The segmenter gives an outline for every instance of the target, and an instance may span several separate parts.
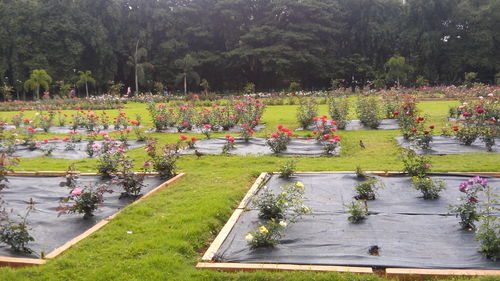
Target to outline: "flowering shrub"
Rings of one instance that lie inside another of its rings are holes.
[[[245,142],[249,142],[250,138],[252,137],[255,132],[252,128],[253,127],[246,125],[248,124],[243,124],[241,127],[240,134],[240,136]]]
[[[306,129],[311,125],[313,124],[313,117],[317,116],[318,111],[318,107],[317,103],[315,99],[302,99],[299,106],[297,110],[297,119],[299,123],[302,128]]]
[[[282,236],[282,231],[286,228],[287,224],[285,221],[281,221],[277,222],[278,221],[274,219],[270,219],[267,223],[262,225],[254,232],[250,232],[245,236],[245,240],[250,244],[252,248],[266,247],[273,246],[277,245]]]
[[[115,141],[107,139],[103,144],[101,148],[101,155],[98,159],[96,168],[98,172],[102,177],[107,178],[112,178],[113,174],[117,172],[119,165],[119,160],[122,156],[124,152],[123,145],[118,145]]]
[[[323,146],[323,150],[325,155],[332,155],[338,147],[339,147],[341,138],[339,136],[327,134],[325,135],[324,135],[322,140],[321,142]]]
[[[411,130],[412,134],[412,135],[410,139],[419,147],[423,149],[429,149],[430,147],[430,143],[432,142],[433,138],[433,131],[435,127],[434,125],[430,125],[426,128],[423,127],[423,125],[417,125]],[[416,123],[418,124],[422,124],[423,119],[422,117],[418,117]]]
[[[368,214],[368,206],[365,200],[356,200],[345,206],[349,209],[348,210],[349,215],[348,220],[353,223],[358,223],[365,219]]]
[[[0,191],[1,191],[8,186],[5,185],[10,181],[8,181],[7,174],[14,171],[14,169],[13,168],[17,166],[20,162],[19,158],[10,156],[6,153],[2,152],[0,154]]]
[[[114,183],[122,187],[124,191],[121,196],[128,197],[136,198],[141,195],[142,190],[145,186],[144,181],[145,177],[145,173],[134,173],[132,170],[134,166],[133,160],[128,158],[127,156],[123,155],[123,157],[119,159],[120,165],[121,167],[118,172],[113,174],[113,183]],[[147,167],[149,166],[146,161]]]
[[[104,193],[109,193],[113,192],[109,188],[108,184],[91,184],[83,187],[76,187],[71,190],[69,196],[61,200],[61,204],[57,209],[59,212],[59,216],[65,214],[71,213],[75,213],[84,214],[84,219],[87,219],[93,216],[94,211],[98,209],[100,205],[104,202]]]
[[[313,131],[313,133],[316,137],[317,140],[323,140],[325,135],[329,135],[333,134],[336,130],[337,122],[332,120],[330,121],[327,120],[327,117],[328,116],[324,115],[320,117],[313,117],[315,128]]]
[[[296,169],[296,162],[295,160],[291,160],[289,161],[288,161],[280,167],[279,172],[279,177],[287,179],[291,178],[295,173]]]
[[[478,127],[469,126],[465,126],[460,128],[460,127],[456,130],[454,129],[456,137],[461,144],[467,145],[469,146],[479,137],[480,131]]]
[[[368,177],[370,178],[365,181],[358,184],[357,184],[355,188],[356,194],[354,198],[357,200],[375,200],[376,196],[376,191],[381,188],[383,187],[383,185],[380,181],[373,177]]]
[[[157,151],[156,142],[157,141],[153,140],[148,142],[145,149],[146,152],[150,158],[150,160],[147,166],[152,165],[153,169],[158,173],[160,177],[168,179],[174,177],[176,174],[176,168],[177,170],[176,161],[178,156],[175,150],[168,146],[164,146],[160,155]]]
[[[498,206],[498,195],[493,193],[493,189],[488,185],[484,187],[484,191],[486,198],[483,208],[481,219],[481,224],[477,232],[476,236],[476,240],[480,242],[480,250],[487,258],[491,260],[496,261],[500,260],[500,222],[498,217],[493,213],[498,213],[500,210],[497,206]]]
[[[202,132],[206,137],[208,139],[210,138],[212,129],[212,125],[208,124],[204,124],[202,128]]]
[[[481,139],[485,144],[486,148],[488,152],[491,152],[493,147],[495,144],[495,136],[499,135],[498,128],[496,127],[486,127],[482,129],[480,133]]]
[[[35,241],[29,232],[30,228],[29,226],[28,217],[32,210],[34,210],[34,203],[32,199],[30,199],[29,204],[24,215],[19,216],[19,221],[12,220],[8,212],[4,210],[0,210],[0,243],[3,243],[11,247],[15,252],[29,253],[27,254],[34,252],[26,245],[30,242]]]
[[[296,182],[291,184],[287,184],[280,187],[280,193],[274,194],[265,186],[263,187],[260,195],[253,200],[253,205],[259,209],[259,217],[262,219],[266,219],[285,220],[293,223],[295,220],[303,215],[312,212],[309,208],[303,204],[304,196],[304,184],[301,182]]]
[[[439,198],[439,193],[446,188],[444,182],[442,181],[435,181],[428,177],[412,177],[412,184],[415,189],[421,191],[424,199],[435,199]]]
[[[109,95],[103,95],[99,96],[86,98],[45,98],[34,101],[20,101],[18,100],[0,103],[0,111],[34,110],[72,110],[76,109],[81,110],[94,110],[115,109],[120,106],[121,106],[127,102],[127,98],[122,98]]]
[[[281,126],[283,125],[278,125],[278,132],[273,133],[271,134],[271,138],[266,140],[266,145],[270,147],[271,150],[275,153],[280,153],[286,150],[287,149],[287,145],[290,140],[290,138],[293,134],[291,130],[288,128]]]
[[[455,205],[450,205],[450,211],[460,218],[460,225],[465,229],[475,229],[475,222],[479,220],[480,217],[478,196],[480,192],[483,192],[488,186],[488,180],[480,177],[475,177],[463,182],[459,185],[459,189],[463,194],[459,199],[460,203]]]
[[[185,140],[188,147],[188,148],[193,149],[195,148],[195,144],[197,140],[196,136],[195,138],[194,136],[189,139],[187,136],[181,134],[180,137],[180,139],[176,146],[178,148]]]
[[[344,129],[347,125],[347,118],[349,111],[349,102],[347,97],[331,97],[328,101],[329,113],[332,119],[336,121],[337,123],[337,128],[340,129]]]
[[[381,122],[379,117],[380,109],[380,101],[378,97],[372,96],[362,97],[360,96],[358,100],[356,109],[358,117],[362,124],[368,127],[373,129],[377,129]]]
[[[403,163],[404,167],[404,172],[408,173],[409,176],[425,177],[429,171],[431,167],[430,161],[428,156],[423,155],[419,155],[414,151],[410,149],[403,149],[401,153],[401,159]]]
[[[235,139],[229,135],[228,135],[224,138],[226,138],[226,141],[223,146],[222,150],[222,154],[225,155],[229,155],[231,150],[234,149],[234,143]]]

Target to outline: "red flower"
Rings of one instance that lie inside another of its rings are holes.
[[[398,113],[400,112],[397,111],[393,112],[394,117],[395,116],[398,116],[400,114]]]
[[[187,140],[188,139],[187,136],[181,134],[180,137],[182,140]]]
[[[453,130],[456,131],[460,130],[459,129],[459,127],[457,126],[453,126]]]
[[[429,135],[429,131],[428,130],[424,130],[423,133],[427,135],[428,133]]]
[[[326,139],[328,139],[332,136],[329,134],[325,134],[324,137]]]
[[[335,128],[331,128],[331,131],[334,132],[338,129]]]
[[[183,126],[186,127],[190,126],[189,125],[189,123],[187,122],[183,122]]]
[[[227,140],[232,143],[236,140],[232,137],[231,137]]]
[[[197,141],[197,138],[196,137],[192,137],[191,140],[193,142]]]
[[[334,136],[334,140],[337,141],[341,141],[341,140],[340,136]]]
[[[478,200],[474,197],[470,197],[469,200],[469,202],[478,202]]]
[[[313,121],[317,121],[318,119],[318,117],[313,117],[312,119]]]
[[[53,139],[54,140],[59,140],[59,137],[58,136],[54,136]]]
[[[411,132],[416,132],[417,130],[418,129],[415,128],[411,129]]]
[[[291,131],[288,131],[287,134],[290,138],[293,134]]]
[[[46,143],[48,143],[50,141],[47,139],[42,140]]]
[[[337,125],[337,122],[332,120],[330,123],[333,125]]]
[[[315,135],[319,132],[316,130],[314,130],[313,133]]]
[[[282,126],[281,124],[277,126],[278,130],[280,130],[280,132],[283,128],[283,124]]]
[[[479,115],[480,114],[484,112],[484,109],[482,108],[477,108],[476,111]]]
[[[465,111],[462,115],[465,117],[467,117],[471,115],[470,113],[466,112]]]
[[[279,136],[279,134],[278,133],[274,133],[270,136],[273,138],[278,138]]]
[[[420,116],[417,118],[418,123],[419,122],[420,122],[424,120],[424,118]]]
[[[434,129],[436,127],[434,125],[430,125],[429,127],[430,129]]]

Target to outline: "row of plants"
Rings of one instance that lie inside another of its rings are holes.
[[[62,110],[103,110],[114,109],[127,103],[127,98],[115,96],[116,95],[104,95],[85,98],[62,98],[56,97],[52,98],[50,93],[44,93],[43,98],[35,101],[22,101],[18,100],[12,101],[0,102],[0,111],[8,111],[31,110],[37,111]]]

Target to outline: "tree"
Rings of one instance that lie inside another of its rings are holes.
[[[200,80],[200,77],[197,72],[194,71],[194,68],[199,65],[199,62],[189,54],[187,54],[184,58],[180,59],[178,59],[175,63],[178,68],[182,70],[182,73],[179,74],[176,79],[178,82],[183,81],[184,85],[184,92],[185,96],[187,94],[187,90],[188,80],[194,82],[194,84],[198,85]]]
[[[92,73],[92,72],[88,70],[86,71],[80,71],[78,72],[79,76],[79,80],[76,83],[77,86],[80,87],[84,85],[85,85],[86,93],[86,97],[89,98],[88,85],[89,84],[95,85],[96,83],[95,79],[91,77]]]
[[[35,69],[31,74],[29,79],[24,83],[24,88],[29,91],[34,91],[35,95],[33,96],[37,99],[39,99],[39,94],[40,88],[42,88],[47,91],[49,89],[49,85],[52,81],[52,79],[46,71],[42,69]]]
[[[385,63],[385,66],[387,74],[387,79],[394,81],[396,81],[396,82],[399,87],[401,79],[402,80],[406,80],[408,74],[411,70],[411,66],[409,66],[406,62],[404,57],[397,55],[396,55],[392,57]]]

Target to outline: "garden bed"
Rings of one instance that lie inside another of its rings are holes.
[[[376,177],[386,185],[379,192],[376,200],[368,202],[370,213],[365,221],[355,224],[349,222],[347,211],[344,205],[351,202],[354,195],[354,186],[360,181],[353,172],[326,172],[324,173],[299,173],[287,180],[271,175],[262,174],[247,194],[221,232],[204,255],[197,267],[218,269],[241,270],[270,269],[332,271],[370,273],[373,268],[386,270],[386,274],[447,275],[473,275],[500,274],[500,262],[489,261],[477,250],[478,244],[474,239],[474,233],[461,229],[458,219],[448,213],[448,205],[456,203],[460,193],[458,187],[461,182],[468,179],[472,175],[448,174],[433,174],[432,178],[445,181],[447,186],[438,200],[424,200],[420,192],[411,188],[411,178],[397,173],[387,177]],[[245,240],[245,235],[263,223],[258,216],[259,211],[250,204],[253,197],[261,192],[260,188],[263,181],[267,181],[266,186],[276,192],[280,186],[288,182],[301,181],[305,186],[305,204],[311,208],[312,212],[288,227],[278,246],[252,249]],[[498,193],[500,190],[500,178],[488,178],[489,183]],[[370,255],[368,251],[373,246],[379,246],[379,256]]]
[[[169,127],[169,128],[159,131],[155,129],[150,129],[145,132],[149,133],[153,133],[155,132],[164,133],[177,133],[180,131],[175,127]],[[221,127],[219,130],[213,130],[213,132],[224,132],[239,133],[242,129],[242,127],[238,125],[231,128],[227,130],[223,130]],[[203,128],[201,127],[195,126],[188,130],[182,130],[183,133],[203,133]],[[266,128],[266,124],[259,124],[253,128],[254,132],[257,132],[261,130]]]
[[[5,202],[5,209],[13,208],[18,212],[24,212],[27,206],[27,202],[31,197],[35,203],[35,209],[28,218],[31,229],[30,234],[36,239],[27,246],[33,250],[35,254],[25,254],[14,252],[8,247],[0,244],[0,265],[8,265],[12,266],[31,265],[43,263],[39,258],[42,252],[47,259],[53,258],[76,243],[99,229],[109,222],[120,210],[130,204],[134,204],[174,182],[185,175],[181,174],[167,181],[161,179],[153,174],[145,178],[146,187],[142,191],[143,196],[135,201],[129,198],[120,198],[121,193],[117,186],[111,185],[111,189],[115,191],[110,194],[105,194],[105,200],[102,207],[95,211],[94,216],[88,219],[83,219],[81,214],[69,214],[58,217],[57,208],[61,199],[69,195],[68,188],[60,187],[59,183],[64,180],[65,172],[22,172],[8,177],[9,181],[8,188],[2,191],[2,197]],[[79,182],[86,183],[98,183],[104,181],[95,174],[85,174],[80,177]]]
[[[381,122],[379,126],[376,130],[396,130],[400,128],[396,119],[380,119]],[[347,120],[347,124],[345,129],[342,130],[375,130],[362,124],[360,120]],[[313,125],[307,128],[307,130],[314,130],[317,128]],[[295,131],[302,131],[305,129],[301,128],[300,128]],[[321,121],[318,121],[318,124],[321,124]]]
[[[111,133],[116,131],[125,130],[124,128],[114,129],[112,125],[105,129],[103,126],[95,126],[94,130],[89,130],[83,127],[80,127],[73,131],[73,127],[69,125],[65,126],[53,126],[49,128],[47,133],[60,134],[67,134],[74,133],[75,131],[79,134],[88,134],[96,132],[99,133]],[[3,130],[11,131],[15,131],[16,127],[12,125],[6,125]],[[35,128],[34,131],[36,133],[44,133],[44,130],[41,128]],[[27,133],[26,127],[22,125],[21,129],[21,133]],[[132,129],[134,128],[130,126],[126,128]],[[140,125],[139,128],[143,128]]]
[[[32,150],[27,147],[29,146],[21,145],[16,145],[16,150],[13,155],[14,156],[22,158],[32,158],[41,157],[45,155],[45,151],[41,150],[48,146],[53,146],[54,148],[53,152],[47,157],[62,159],[80,160],[81,159],[90,158],[86,151],[88,142],[88,140],[82,140],[79,142],[74,143],[75,146],[73,150],[66,150],[66,143],[60,140],[56,141],[55,140],[51,140],[46,143],[44,142],[40,142],[40,147],[36,149]],[[127,143],[127,150],[135,149],[141,147],[146,143],[133,140],[129,140]],[[94,143],[100,146],[105,142],[103,141],[95,141]],[[95,158],[100,155],[96,152]],[[119,140],[117,144],[122,144]]]
[[[286,151],[282,152],[281,154],[289,156],[322,156],[324,153],[322,144],[315,139],[301,138],[291,138]],[[268,155],[273,154],[272,150],[266,145],[266,138],[250,138],[248,142],[246,142],[241,138],[235,138],[234,143],[236,147],[228,152],[233,155]],[[222,153],[223,146],[227,142],[227,138],[211,138],[197,141],[194,149],[187,149],[181,152],[184,154],[191,154],[195,153],[195,149],[199,152],[205,154],[218,155]],[[339,156],[341,150],[340,143],[332,155]]]
[[[433,140],[430,144],[431,149],[422,149],[413,144],[402,137],[397,137],[395,138],[400,146],[404,148],[409,148],[414,150],[418,154],[445,155],[450,154],[473,153],[487,152],[484,142],[480,140],[476,140],[472,145],[468,146],[460,144],[457,139],[453,137],[443,136],[433,136]],[[495,144],[492,148],[492,151],[487,153],[500,153],[500,139],[496,137]]]

